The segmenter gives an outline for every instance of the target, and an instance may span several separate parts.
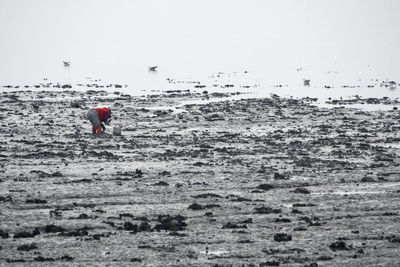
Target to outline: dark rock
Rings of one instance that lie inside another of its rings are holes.
[[[12,202],[12,200],[11,196],[7,196],[7,197],[0,196],[0,202]]]
[[[48,202],[46,200],[36,199],[27,199],[25,203],[29,203],[40,204],[44,204]]]
[[[292,221],[290,219],[286,218],[278,218],[274,221],[278,223],[280,222],[289,223]]]
[[[281,213],[281,209],[276,209],[268,207],[256,207],[255,209],[255,213],[260,214],[266,214],[277,213]]]
[[[54,177],[63,177],[62,173],[58,171],[53,173],[49,176]]]
[[[201,194],[194,196],[191,197],[195,198],[222,198],[221,196],[216,194],[211,193],[207,193],[205,194]]]
[[[139,226],[138,231],[151,232],[152,230],[152,229],[150,224],[146,222],[142,222]]]
[[[259,266],[259,267],[274,266],[280,266],[280,262],[276,261],[268,261],[264,262],[261,262]]]
[[[27,262],[23,259],[7,259],[6,262],[10,263],[23,262]]]
[[[132,258],[131,257],[130,262],[142,262],[142,259],[136,258]]]
[[[38,246],[37,248],[36,244],[33,243],[29,245],[25,244],[17,247],[17,250],[24,251],[28,251],[36,249],[38,249]]]
[[[138,226],[135,224],[130,223],[132,222],[125,222],[124,225],[124,229],[129,231],[138,232]]]
[[[310,191],[308,189],[301,187],[299,188],[297,188],[293,191],[291,192],[305,194],[310,194]]]
[[[296,214],[302,214],[302,211],[301,211],[297,209],[292,209],[291,213]]]
[[[152,185],[155,186],[168,186],[170,185],[166,182],[164,181],[160,181]]]
[[[320,256],[316,259],[319,261],[329,261],[333,259],[332,257],[324,255]]]
[[[252,200],[247,198],[239,197],[236,198],[231,200],[233,202],[252,202]]]
[[[240,223],[244,224],[251,223],[249,224],[253,223],[253,219],[251,218],[249,218],[245,220]]]
[[[63,232],[66,230],[60,226],[59,226],[52,224],[50,225],[46,225],[45,228],[45,232],[48,233],[52,233]]]
[[[269,184],[261,184],[257,186],[257,189],[262,189],[260,190],[268,191],[274,188],[274,186]]]
[[[349,250],[351,249],[347,247],[345,243],[346,242],[340,241],[336,241],[332,243],[329,246],[330,249],[334,251],[338,251],[337,250],[341,251],[345,250]]]
[[[315,204],[309,203],[295,203],[291,206],[294,207],[309,207],[316,206]]]
[[[194,204],[189,205],[188,209],[197,210],[209,209],[219,207],[221,206],[217,204],[211,204],[201,205],[197,203],[192,203]]]
[[[8,232],[1,229],[0,230],[0,237],[4,238],[2,239],[9,238],[9,233]]]
[[[179,231],[184,230],[184,228],[188,225],[185,223],[186,217],[179,215],[175,216],[163,215],[159,215],[157,221],[161,224],[157,224],[154,228],[154,230],[158,231],[162,230],[169,231]]]
[[[73,261],[74,259],[74,258],[68,255],[63,255],[65,256],[60,257],[60,260],[67,261]]]
[[[290,241],[292,240],[292,236],[290,234],[282,233],[278,233],[274,235],[274,240],[278,242],[283,242]]]
[[[274,173],[274,179],[279,180],[280,180],[287,178],[282,174],[278,173]]]
[[[197,203],[192,203],[194,204],[189,205],[188,209],[197,210],[202,210],[203,208],[203,206]]]
[[[222,229],[234,229],[243,228],[247,228],[247,226],[245,224],[241,225],[240,225],[233,223],[229,222],[227,223],[224,225],[223,225]]]
[[[304,267],[318,267],[318,264],[315,262],[313,262],[309,264],[305,264]]]
[[[89,219],[90,218],[87,214],[83,213],[79,215],[76,219]]]
[[[79,228],[75,230],[71,230],[62,232],[58,235],[65,236],[73,237],[82,236],[87,236],[89,234],[87,230],[89,229],[86,227],[82,227],[84,228]]]
[[[15,234],[14,233],[14,238],[31,238],[36,236],[40,234],[40,232],[38,228],[35,228],[33,232],[19,232]]]
[[[35,256],[34,260],[39,262],[54,261],[54,259],[52,258],[47,258],[40,256],[36,257]]]
[[[400,236],[393,236],[389,237],[389,242],[394,243],[400,243]]]
[[[82,108],[80,104],[77,102],[72,102],[70,105],[71,108]]]
[[[361,181],[362,182],[366,183],[367,182],[375,182],[375,180],[371,177],[366,176],[362,178]]]

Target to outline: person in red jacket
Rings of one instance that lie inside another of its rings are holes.
[[[107,126],[111,120],[111,109],[109,108],[103,107],[105,108],[93,108],[88,111],[87,115],[87,119],[91,122],[92,126],[92,133],[97,133],[98,135],[100,134],[102,129],[105,130],[105,125],[104,127],[103,121]]]

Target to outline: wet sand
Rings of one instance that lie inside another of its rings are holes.
[[[174,92],[146,97],[133,97],[121,93],[62,91],[18,91],[1,93],[0,170],[0,265],[31,266],[37,264],[80,266],[126,266],[130,265],[159,266],[211,266],[364,266],[368,265],[393,266],[400,264],[399,245],[400,156],[399,110],[364,111],[343,106],[317,107],[313,98],[289,99],[277,97],[257,99],[230,100],[180,106],[180,102],[204,99],[216,100],[230,95],[218,94],[193,94],[189,92]],[[113,125],[121,124],[123,136],[112,136],[112,125],[100,136],[92,135],[90,123],[84,118],[88,109],[94,106],[111,106],[113,110]],[[386,104],[385,99],[378,99],[376,103],[361,99],[369,104]],[[332,104],[347,104],[336,99]],[[183,113],[175,113],[177,105]]]

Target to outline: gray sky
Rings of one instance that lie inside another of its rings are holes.
[[[393,76],[400,66],[400,24],[399,20],[400,0],[249,0],[243,1],[227,0],[211,1],[169,0],[123,1],[89,0],[79,1],[57,0],[0,0],[0,79],[7,80],[52,76],[62,75],[62,69],[58,68],[62,60],[71,60],[74,65],[74,75],[85,75],[115,72],[115,78],[121,78],[136,72],[148,65],[160,65],[172,72],[199,72],[231,69],[253,69],[280,70],[290,66],[323,66],[327,68],[337,62],[352,69],[370,64],[376,67],[377,72]]]

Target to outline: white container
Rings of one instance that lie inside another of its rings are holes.
[[[121,126],[114,126],[113,129],[113,135],[116,136],[121,136]]]

